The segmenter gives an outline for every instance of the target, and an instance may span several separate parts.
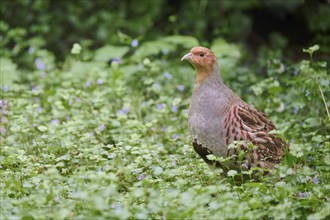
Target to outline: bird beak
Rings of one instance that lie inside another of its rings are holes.
[[[181,58],[181,61],[186,60],[190,60],[192,57],[192,53],[189,53],[185,55]]]

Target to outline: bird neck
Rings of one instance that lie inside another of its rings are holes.
[[[223,84],[222,78],[221,78],[218,64],[216,63],[210,68],[196,68],[196,79],[195,84],[197,85],[201,85],[206,82],[212,82],[216,84]]]

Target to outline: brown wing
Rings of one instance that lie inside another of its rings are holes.
[[[226,136],[226,141],[227,145],[236,140],[246,140],[254,144],[257,148],[251,153],[249,161],[251,166],[256,163],[265,167],[274,167],[274,165],[280,162],[283,156],[286,147],[286,143],[280,138],[272,134],[269,134],[269,132],[276,129],[273,123],[269,120],[267,118],[265,114],[245,104],[241,104],[239,105],[234,105],[225,120]]]

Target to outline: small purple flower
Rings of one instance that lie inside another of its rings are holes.
[[[307,90],[305,94],[306,97],[309,96],[309,91]]]
[[[166,105],[163,103],[161,103],[157,105],[157,109],[160,110],[164,108],[165,108]]]
[[[39,188],[39,183],[34,184],[36,185],[35,189],[38,190]]]
[[[142,174],[136,179],[140,181],[141,180],[145,178],[145,176],[146,175]]]
[[[87,80],[85,84],[85,87],[90,87],[91,85],[91,81],[89,80]]]
[[[312,158],[311,156],[308,156],[307,161],[310,162],[311,162]]]
[[[319,183],[319,181],[318,177],[314,177],[313,180],[314,183],[317,184]]]
[[[168,52],[168,50],[166,49],[162,49],[163,56],[164,54],[165,56]]]
[[[81,102],[81,99],[78,97],[76,97],[76,102]]]
[[[41,70],[45,70],[45,66],[42,60],[40,60],[42,59],[38,57],[38,59],[37,57],[35,61],[37,69]]]
[[[54,200],[56,203],[59,203],[59,197],[57,195]]]
[[[298,109],[299,108],[295,107],[293,108],[293,112],[295,115],[298,114]]]
[[[35,110],[39,113],[43,110],[41,109],[43,108],[39,107]]]
[[[97,82],[100,86],[101,85],[105,82],[101,79],[98,79]]]
[[[112,63],[116,63],[117,64],[121,63],[121,59],[119,58],[112,58],[110,62]]]
[[[164,76],[168,79],[172,79],[173,76],[168,72],[164,72]]]
[[[51,124],[59,124],[61,122],[57,119],[53,119],[52,121],[51,119]]]
[[[178,138],[178,136],[179,135],[175,134],[171,137],[175,140],[179,139]]]
[[[6,85],[4,85],[3,90],[4,92],[8,92],[9,90],[8,86]]]
[[[183,91],[185,87],[182,85],[178,85],[177,88],[181,93]]]
[[[129,110],[130,112],[130,108],[128,107],[123,107],[123,108],[117,111],[117,113],[121,115],[125,115],[128,114]]]
[[[105,128],[105,125],[103,124],[102,123],[99,127],[99,128],[102,132]]]
[[[31,92],[36,92],[38,90],[36,86],[33,86],[31,90],[33,91]]]
[[[175,105],[173,105],[171,109],[172,111],[172,112],[176,113],[177,111],[177,106]]]
[[[120,209],[121,211],[121,206],[118,204],[113,204],[112,203],[111,208],[119,211]]]
[[[102,168],[98,168],[97,171],[98,173],[102,172]]]
[[[67,122],[69,119],[70,121],[70,116],[68,114],[66,117]]]
[[[132,48],[133,47],[137,47],[139,43],[140,42],[136,39],[133,39],[131,43]]]
[[[34,52],[34,48],[33,47],[29,47],[28,49],[28,53],[31,54],[35,53]]]
[[[242,163],[242,167],[246,168],[244,169],[249,169],[249,166],[248,165],[244,163],[243,165]]]
[[[166,126],[162,126],[161,129],[163,132],[166,132],[166,128],[167,130]]]
[[[174,155],[170,155],[171,161],[173,166],[176,166],[176,162],[175,157]]]
[[[300,198],[306,197],[306,196],[305,192],[300,192],[299,195]]]
[[[299,74],[299,70],[298,69],[294,69],[293,73],[295,77],[296,76]]]

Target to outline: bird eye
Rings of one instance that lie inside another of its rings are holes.
[[[200,57],[204,57],[204,53],[200,53]]]

